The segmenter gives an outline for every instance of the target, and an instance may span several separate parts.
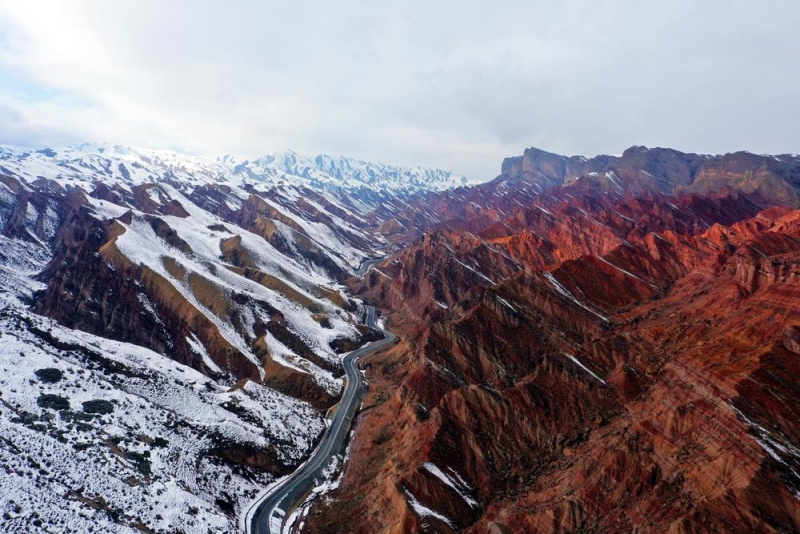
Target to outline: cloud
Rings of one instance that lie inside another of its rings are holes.
[[[531,146],[569,153],[619,152],[635,143],[711,152],[745,149],[763,152],[797,152],[800,88],[796,64],[800,37],[793,27],[800,14],[797,2],[770,0],[761,3],[713,0],[643,4],[626,1],[530,2],[415,1],[399,2],[214,2],[210,1],[20,2],[0,0],[0,143],[37,144],[101,141],[203,153],[259,154],[289,147],[304,153],[340,153],[384,162],[445,167],[489,179],[498,172],[501,159]]]

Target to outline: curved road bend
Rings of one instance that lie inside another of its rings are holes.
[[[356,273],[358,276],[362,277],[370,270],[372,266],[382,262],[385,258],[377,258],[375,259],[367,260],[363,262],[357,270]]]
[[[357,349],[343,358],[343,363],[347,378],[347,383],[337,411],[310,459],[284,481],[263,497],[262,501],[257,504],[252,520],[246,526],[248,534],[274,534],[280,532],[287,512],[314,487],[318,485],[317,479],[321,479],[321,473],[324,467],[328,465],[333,456],[341,452],[350,429],[352,421],[362,398],[364,389],[362,377],[357,367],[357,360],[391,344],[397,337],[385,330],[384,339]],[[374,306],[366,306],[367,313],[366,324],[376,329],[375,319],[376,313]]]

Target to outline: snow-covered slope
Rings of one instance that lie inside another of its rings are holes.
[[[85,147],[58,152],[49,150],[25,154],[3,149],[0,174],[0,532],[58,531],[145,532],[235,532],[240,515],[257,494],[308,456],[324,426],[323,412],[335,402],[342,385],[341,355],[377,335],[358,323],[363,306],[344,292],[341,282],[386,243],[369,232],[365,215],[346,203],[345,197],[301,178],[250,181],[233,170],[239,164],[230,158],[213,161],[161,152],[144,153],[117,147],[92,151]],[[60,380],[43,380],[36,372],[44,370]]]
[[[0,473],[0,530],[4,532],[121,532],[150,531],[199,533],[235,531],[239,516],[259,493],[276,479],[268,464],[291,464],[309,453],[323,424],[320,414],[304,403],[253,382],[233,390],[193,370],[146,349],[66,329],[50,321],[4,304],[0,305]],[[260,460],[262,468],[230,462],[239,450]]]
[[[192,184],[213,183],[224,183],[235,185],[254,183],[273,185],[286,182],[332,191],[364,189],[406,194],[427,190],[441,190],[473,183],[468,178],[446,170],[402,167],[362,161],[350,158],[320,155],[315,158],[308,158],[289,151],[278,152],[263,157],[251,158],[227,155],[219,156],[192,156],[166,150],[139,149],[114,145],[83,144],[76,146],[23,149],[0,146],[0,173],[33,181],[41,177],[55,180],[63,186],[92,183],[97,180],[110,180],[135,185],[170,179]]]
[[[59,196],[8,180],[0,184],[0,240],[0,532],[235,532],[240,517],[257,495],[309,454],[324,425],[322,414],[307,403],[252,380],[234,382],[237,377],[220,372],[211,377],[152,350],[71,329],[29,311],[27,305],[36,301],[36,292],[46,290],[49,282],[32,279],[46,267],[59,243],[54,232],[81,229],[70,216],[70,203],[78,197]],[[127,249],[135,262],[142,264],[159,255],[188,263],[212,259],[215,254],[200,225],[213,220],[199,211],[181,220],[180,229],[194,247],[192,260],[157,238]],[[316,284],[328,280],[276,254],[266,254],[255,259],[266,269],[283,269],[297,280]],[[126,208],[88,197],[82,211],[102,225],[130,210]],[[287,349],[279,353],[274,356],[321,381],[331,373],[317,369]],[[145,214],[131,209],[131,223],[121,237],[135,242],[152,227],[139,228]],[[311,319],[296,311],[289,328],[313,327]],[[203,344],[191,333],[195,350],[208,356]],[[294,302],[283,302],[284,310],[298,310]],[[156,309],[151,306],[144,311],[158,319]],[[261,293],[262,301],[282,298]],[[113,294],[120,286],[113,284],[104,289]],[[318,299],[309,298],[319,306],[333,308]]]

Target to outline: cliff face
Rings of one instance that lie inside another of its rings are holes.
[[[532,148],[525,150],[522,156],[506,158],[501,165],[501,175],[508,179],[532,181],[544,185],[561,185],[570,178],[588,172],[592,167],[587,159],[579,156],[567,157]]]
[[[748,193],[758,193],[771,201],[800,206],[798,187],[800,183],[800,159],[795,155],[765,156],[742,152],[715,156],[685,153],[670,149],[637,146],[629,148],[620,156],[601,155],[589,159],[578,156],[568,157],[550,153],[534,148],[526,149],[522,156],[504,160],[498,180],[526,181],[543,187],[556,186],[582,179],[598,178],[609,187],[635,191],[654,190],[673,195],[676,191],[713,192],[729,186]]]
[[[351,446],[350,460],[338,490],[313,507],[305,526],[307,532],[560,532],[573,531],[624,532],[633,530],[779,532],[800,529],[798,427],[798,345],[800,322],[800,213],[786,208],[765,209],[763,198],[731,192],[715,195],[607,195],[575,185],[522,207],[477,230],[470,218],[424,235],[400,254],[375,267],[355,289],[390,312],[388,325],[403,337],[403,343],[364,362],[371,388]],[[483,211],[497,210],[490,200],[483,203]]]

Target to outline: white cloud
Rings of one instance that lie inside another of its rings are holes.
[[[765,152],[797,152],[800,91],[796,66],[800,37],[793,27],[800,14],[796,2],[775,0],[762,2],[682,1],[637,6],[629,2],[494,2],[246,2],[176,1],[52,2],[0,0],[0,82],[0,117],[4,122],[0,142],[37,143],[100,141],[201,152],[257,154],[288,147],[305,153],[332,152],[395,163],[441,166],[488,178],[497,173],[502,157],[520,153],[526,145],[570,153],[619,152],[630,144],[666,145],[698,151],[723,151],[743,148]]]

